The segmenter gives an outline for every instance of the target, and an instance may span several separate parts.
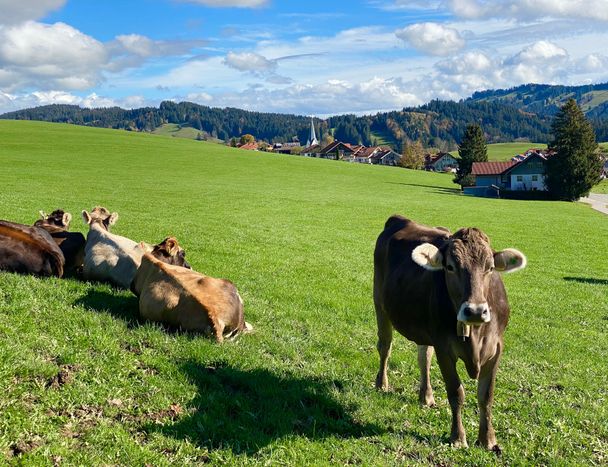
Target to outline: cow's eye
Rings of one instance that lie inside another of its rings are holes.
[[[447,264],[446,267],[447,271],[450,272],[454,272],[454,266],[450,265],[452,264]]]

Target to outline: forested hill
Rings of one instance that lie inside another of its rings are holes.
[[[468,123],[480,123],[490,143],[522,140],[549,142],[551,120],[558,108],[570,97],[575,97],[594,125],[598,141],[608,141],[608,83],[605,84],[573,87],[530,84],[511,89],[477,92],[471,98],[458,102],[437,100],[421,106],[366,116],[344,115],[314,120],[319,140],[330,131],[336,139],[351,143],[368,145],[387,144],[400,151],[405,143],[420,140],[424,146],[448,150],[454,149],[460,141]],[[187,102],[177,103],[165,100],[158,108],[149,107],[130,110],[118,108],[85,109],[70,105],[50,105],[3,114],[0,118],[50,121],[140,131],[151,131],[166,123],[192,127],[205,136],[227,140],[248,133],[268,142],[285,142],[297,137],[302,144],[306,143],[310,129],[310,118],[302,116],[248,111],[232,108],[213,108]]]

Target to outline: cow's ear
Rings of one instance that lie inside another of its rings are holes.
[[[113,225],[117,222],[118,218],[118,213],[114,212],[110,215],[109,220],[109,225]]]
[[[173,256],[178,253],[179,249],[179,246],[177,241],[175,237],[169,237],[164,241],[166,249],[170,256]]]
[[[42,220],[45,220],[47,217],[46,213],[44,211],[40,210],[39,213],[40,215]]]
[[[82,217],[84,221],[86,224],[90,224],[92,219],[91,218],[90,214],[85,210],[83,210],[82,213]]]
[[[62,224],[67,228],[69,225],[72,219],[72,215],[71,214],[66,212],[67,213],[64,213],[62,220]]]
[[[524,269],[528,263],[525,255],[519,251],[515,249],[508,248],[499,252],[494,252],[494,257],[495,269],[500,272],[504,272],[509,273],[518,271]]]
[[[423,243],[414,249],[412,253],[412,260],[419,265],[428,270],[435,271],[443,269],[443,255],[439,249],[435,245],[428,243]]]

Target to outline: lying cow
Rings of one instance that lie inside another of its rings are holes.
[[[81,271],[84,261],[84,250],[86,241],[84,235],[79,232],[67,232],[72,218],[71,214],[62,210],[55,210],[50,215],[46,215],[43,211],[40,211],[41,219],[37,220],[34,225],[47,231],[52,237],[63,253],[65,260],[65,270],[66,274],[73,274]]]
[[[461,419],[461,408],[464,402],[464,392],[456,368],[457,359],[463,359],[469,377],[478,379],[478,402],[480,414],[480,424],[477,442],[486,449],[499,450],[491,420],[491,410],[497,366],[503,347],[503,334],[509,318],[509,307],[505,290],[499,272],[512,272],[526,267],[526,257],[520,252],[510,248],[496,253],[491,249],[488,237],[477,228],[464,228],[452,235],[446,229],[423,226],[400,216],[392,216],[387,222],[376,243],[374,259],[374,297],[378,329],[378,351],[380,355],[380,368],[376,381],[376,388],[388,390],[387,364],[391,349],[393,327],[404,336],[418,344],[418,361],[421,375],[419,399],[423,405],[435,405],[429,377],[430,363],[434,348],[447,391],[452,413],[451,442],[456,445],[467,446],[466,436]]]
[[[141,316],[146,319],[167,324],[184,330],[201,332],[212,336],[220,343],[225,338],[236,336],[240,332],[248,331],[253,328],[244,321],[243,302],[233,283],[227,280],[213,278],[182,267],[165,264],[149,253],[145,253],[142,259],[141,265],[134,278],[131,289],[139,298],[139,308]]]
[[[62,277],[64,269],[64,258],[63,254],[51,236],[41,228],[14,223],[7,221],[0,221],[0,270],[19,273]]]
[[[84,278],[90,280],[108,281],[120,287],[128,289],[139,266],[145,250],[151,249],[147,245],[137,243],[127,238],[113,234],[109,232],[110,226],[115,224],[118,217],[117,213],[111,213],[104,207],[95,207],[89,214],[86,210],[82,212],[84,221],[90,226],[85,247],[85,256],[83,272]],[[166,250],[156,252],[165,258],[163,260],[188,267],[183,250],[174,239],[166,239],[163,243],[171,240],[172,246]]]

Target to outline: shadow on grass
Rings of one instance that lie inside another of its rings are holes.
[[[608,285],[608,279],[602,279],[583,277],[571,277],[567,276],[563,278],[563,279],[570,282],[576,282],[597,285]]]
[[[146,431],[159,432],[180,440],[186,439],[208,449],[229,448],[236,454],[254,454],[275,440],[291,435],[299,436],[314,440],[332,436],[343,438],[354,438],[378,434],[380,430],[377,426],[356,421],[350,414],[354,407],[341,404],[332,393],[341,391],[343,386],[340,382],[315,378],[301,378],[291,375],[279,376],[265,369],[244,370],[231,367],[221,362],[204,365],[189,361],[182,365],[182,369],[191,381],[198,386],[198,394],[192,402],[191,412],[170,426],[146,425]]]
[[[440,193],[457,195],[461,196],[461,190],[458,188],[449,188],[437,186],[418,184],[409,183],[395,182],[385,182],[385,183],[401,185],[416,187],[429,188],[434,190],[435,192]]]
[[[73,304],[79,306],[99,312],[109,313],[116,317],[125,321],[129,327],[139,326],[144,321],[139,319],[138,298],[133,296],[116,295],[107,291],[89,290],[87,294],[75,301]]]

